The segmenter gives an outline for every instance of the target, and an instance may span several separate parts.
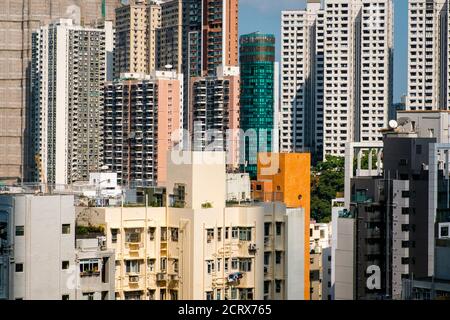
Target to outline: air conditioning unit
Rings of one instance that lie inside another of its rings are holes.
[[[160,281],[165,281],[165,273],[158,273],[156,277],[157,279],[155,280]]]
[[[104,248],[106,248],[106,237],[104,236],[100,236],[102,237],[98,237],[98,243],[99,247]]]
[[[179,280],[179,276],[177,274],[174,274],[170,275],[170,280],[173,281],[178,281]]]
[[[257,250],[256,244],[254,243],[250,244],[249,245],[249,249],[248,247],[249,251],[253,252]]]

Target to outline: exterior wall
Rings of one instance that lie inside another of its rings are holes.
[[[247,201],[251,199],[251,191],[250,179],[248,174],[238,173],[227,173],[227,201]]]
[[[303,245],[307,239],[303,233],[297,231],[300,230],[305,229],[309,220],[309,214],[304,209],[296,208],[287,208],[287,221],[285,227],[287,229],[286,234],[286,264],[287,268],[286,275],[287,277],[286,281],[287,291],[285,299],[292,300],[310,300],[310,285],[309,250],[305,250],[305,246]]]
[[[26,174],[31,168],[34,154],[30,154],[28,143],[32,143],[33,135],[26,129],[30,126],[27,122],[28,112],[25,105],[29,102],[29,92],[30,74],[28,67],[32,57],[31,48],[31,35],[33,31],[55,19],[73,15],[70,9],[74,5],[80,7],[79,14],[81,22],[89,23],[98,18],[102,17],[102,0],[58,0],[46,1],[4,0],[0,17],[0,28],[1,32],[0,43],[0,93],[4,98],[0,103],[0,149],[4,151],[0,155],[0,179],[9,182],[15,182],[23,178],[27,179]],[[114,8],[121,4],[119,0],[107,0],[105,14],[106,20],[114,20]]]
[[[176,144],[182,143],[181,137],[179,136],[183,127],[183,75],[180,75],[176,78],[167,77],[163,72],[157,72],[156,78],[157,92],[157,102],[158,110],[157,119],[158,123],[157,130],[157,186],[164,186],[167,181],[167,152]]]
[[[334,300],[354,300],[354,294],[354,236],[355,220],[352,218],[337,218],[337,228],[334,229],[337,237],[336,245],[332,253],[334,257],[334,263],[332,267],[334,270],[335,277],[334,286]]]
[[[414,123],[414,131],[416,131],[419,137],[433,137],[437,138],[437,143],[450,143],[449,127],[450,129],[449,115],[450,113],[447,111],[402,111],[397,113],[397,118],[400,123],[403,118],[407,118]]]
[[[42,300],[61,300],[63,295],[69,295],[70,299],[75,299],[75,285],[73,285],[74,275],[71,271],[70,266],[75,267],[74,241],[75,237],[75,214],[73,205],[74,201],[73,196],[47,196],[13,195],[0,197],[0,204],[10,203],[11,226],[9,232],[14,235],[13,249],[10,257],[14,262],[10,269],[10,288],[9,299]],[[68,235],[63,233],[61,227],[66,224],[70,226]],[[62,261],[67,261],[69,266],[67,270],[62,269]],[[17,227],[23,227],[24,231],[23,235],[17,234]],[[23,265],[23,271],[18,271],[18,265]]]
[[[181,152],[175,151],[169,154],[167,188],[168,193],[172,194],[176,184],[184,184],[186,189],[186,193],[185,208],[200,209],[204,204],[209,203],[215,208],[221,208],[225,207],[226,193],[226,185],[225,154],[222,152]]]
[[[79,275],[79,286],[76,291],[76,300],[115,300],[115,290],[114,286],[115,282],[115,257],[114,252],[110,250],[106,250],[106,246],[99,246],[99,239],[81,239],[77,241],[77,248],[75,253],[76,257],[76,271]],[[81,272],[81,270],[86,262],[97,264],[97,269],[88,269],[87,271]]]
[[[282,194],[283,202],[290,208],[300,207],[304,208],[308,215],[310,211],[310,176],[311,158],[309,153],[297,154],[293,154],[281,153],[277,154],[273,153],[268,153],[267,155],[259,154],[258,161],[258,181],[263,181],[265,180],[272,181],[274,191]],[[267,158],[271,161],[266,164]]]
[[[116,299],[130,299],[130,292],[139,292],[139,299],[174,300],[183,299],[187,300],[224,299],[234,300],[261,299],[285,299],[290,294],[285,292],[290,285],[291,298],[301,298],[303,279],[301,270],[304,254],[296,230],[303,225],[303,214],[300,208],[286,216],[285,206],[278,204],[269,204],[259,207],[237,207],[204,209],[152,208],[77,208],[78,216],[77,223],[81,225],[102,225],[107,232],[107,247],[116,250]],[[228,275],[239,271],[244,275],[239,281],[231,284],[226,281]],[[136,272],[127,272],[126,265],[129,260],[139,261],[140,267]],[[130,231],[140,233],[140,240],[128,241],[126,235]],[[251,261],[251,271],[245,271],[239,264],[244,260]],[[273,262],[265,266],[264,253],[269,253]],[[264,282],[269,282],[271,290],[264,294]],[[295,257],[289,268],[285,259],[290,256]],[[248,227],[251,239],[241,238]],[[265,235],[265,226],[268,222],[272,234]],[[118,230],[116,241],[112,240],[112,230]],[[161,259],[171,259],[163,269]],[[275,223],[279,223],[281,227],[279,234],[275,230]],[[171,230],[166,238],[164,230],[168,225]],[[276,251],[280,254],[280,262],[275,261]],[[174,269],[171,264],[175,261],[179,268]],[[287,224],[291,225],[288,235]],[[254,243],[256,250],[251,249]],[[235,258],[239,263],[234,265]]]

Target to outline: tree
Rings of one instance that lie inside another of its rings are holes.
[[[319,162],[312,168],[311,187],[311,214],[312,218],[319,222],[329,222],[331,219],[331,201],[336,197],[338,193],[343,193],[344,189],[345,165],[345,158],[341,157],[327,156],[325,161]]]

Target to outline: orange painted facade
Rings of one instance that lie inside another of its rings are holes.
[[[311,166],[311,155],[308,153],[262,153],[258,154],[257,177],[257,181],[252,182],[252,193],[255,199],[263,201],[280,201],[286,204],[287,208],[304,208],[305,212],[305,228],[304,233],[305,245],[304,250],[305,254],[304,277],[305,281],[304,286],[305,290],[304,294],[305,300],[310,300],[310,272],[309,241],[310,233],[309,229],[310,223],[310,206],[311,174],[310,170]]]

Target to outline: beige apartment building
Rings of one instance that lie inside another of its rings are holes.
[[[53,0],[49,1],[33,0],[3,0],[0,12],[0,94],[2,98],[0,102],[0,151],[0,180],[9,183],[24,179],[33,155],[27,152],[28,148],[27,143],[29,134],[27,130],[29,126],[26,119],[27,113],[26,106],[30,98],[28,93],[30,76],[29,65],[31,58],[31,35],[33,31],[57,18],[74,18],[83,25],[90,23],[96,19],[104,17],[108,20],[114,20],[114,9],[120,5],[120,0]]]
[[[115,285],[116,299],[169,300],[187,299],[206,300],[304,299],[304,242],[309,240],[295,230],[304,230],[304,209],[287,209],[283,203],[268,203],[243,206],[226,206],[225,154],[221,152],[212,152],[177,153],[173,152],[168,165],[168,182],[169,206],[165,208],[133,207],[99,208],[77,208],[77,224],[101,225],[105,228],[107,248],[115,250],[116,256]]]

